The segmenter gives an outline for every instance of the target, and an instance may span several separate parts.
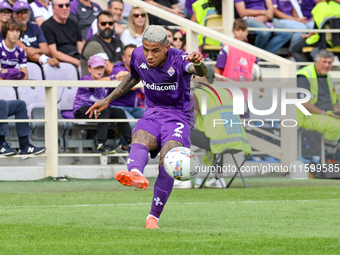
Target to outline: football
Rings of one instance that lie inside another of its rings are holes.
[[[197,173],[200,165],[199,160],[195,153],[188,148],[184,147],[176,147],[171,150],[166,154],[164,162],[164,166],[167,173],[173,178],[177,180],[183,181],[188,180],[194,177]]]

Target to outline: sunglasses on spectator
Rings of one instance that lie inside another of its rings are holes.
[[[181,40],[179,41],[183,41],[183,37],[174,37],[174,39],[173,37],[174,41]]]
[[[136,18],[140,17],[139,16],[144,18],[145,16],[146,18],[146,14],[144,13],[140,14],[134,14],[132,15]]]
[[[70,6],[70,3],[65,3],[67,4],[60,4],[56,5],[59,6],[57,7],[61,9],[62,8],[65,6],[67,8],[71,7]]]
[[[18,11],[17,15],[25,15],[30,13],[30,11],[28,10],[24,10],[19,12]]]
[[[114,22],[100,22],[101,26],[106,26],[108,24],[110,26],[114,25]]]
[[[4,11],[0,11],[1,14],[4,15],[10,15],[13,13],[10,11],[2,10]]]

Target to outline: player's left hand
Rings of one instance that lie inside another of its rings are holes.
[[[194,52],[190,53],[187,57],[186,60],[191,62],[195,64],[199,64],[203,62],[203,56],[198,52]]]

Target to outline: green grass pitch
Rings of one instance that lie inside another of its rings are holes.
[[[0,182],[0,254],[218,254],[340,254],[340,195],[339,180],[292,180],[288,178],[246,178],[249,189],[242,188],[242,182],[238,179],[234,182],[231,189],[224,190],[216,189],[206,189],[174,190],[166,206],[159,223],[160,229],[151,230],[144,228],[145,219],[150,209],[154,179],[150,178],[151,184],[146,191],[121,186],[116,180],[70,180],[66,182],[54,181],[50,179],[28,182]]]

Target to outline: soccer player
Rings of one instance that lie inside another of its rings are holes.
[[[168,44],[166,30],[160,26],[148,26],[142,36],[143,46],[136,48],[133,52],[130,64],[131,71],[112,93],[104,99],[97,102],[86,112],[90,118],[94,115],[96,119],[101,111],[107,108],[110,102],[127,92],[141,80],[144,84],[146,107],[146,111],[138,122],[133,132],[132,143],[129,155],[127,159],[127,167],[129,171],[121,171],[116,174],[116,178],[122,185],[138,187],[145,190],[150,183],[143,175],[144,169],[148,162],[148,152],[154,159],[160,152],[159,173],[154,188],[154,192],[150,214],[146,218],[145,228],[158,228],[158,221],[173,187],[174,179],[167,174],[164,168],[164,159],[167,152],[175,147],[190,147],[190,130],[194,123],[194,105],[190,93],[190,80],[191,74],[202,76],[207,75],[207,68],[200,53],[194,52],[187,54],[180,50],[171,48]]]

